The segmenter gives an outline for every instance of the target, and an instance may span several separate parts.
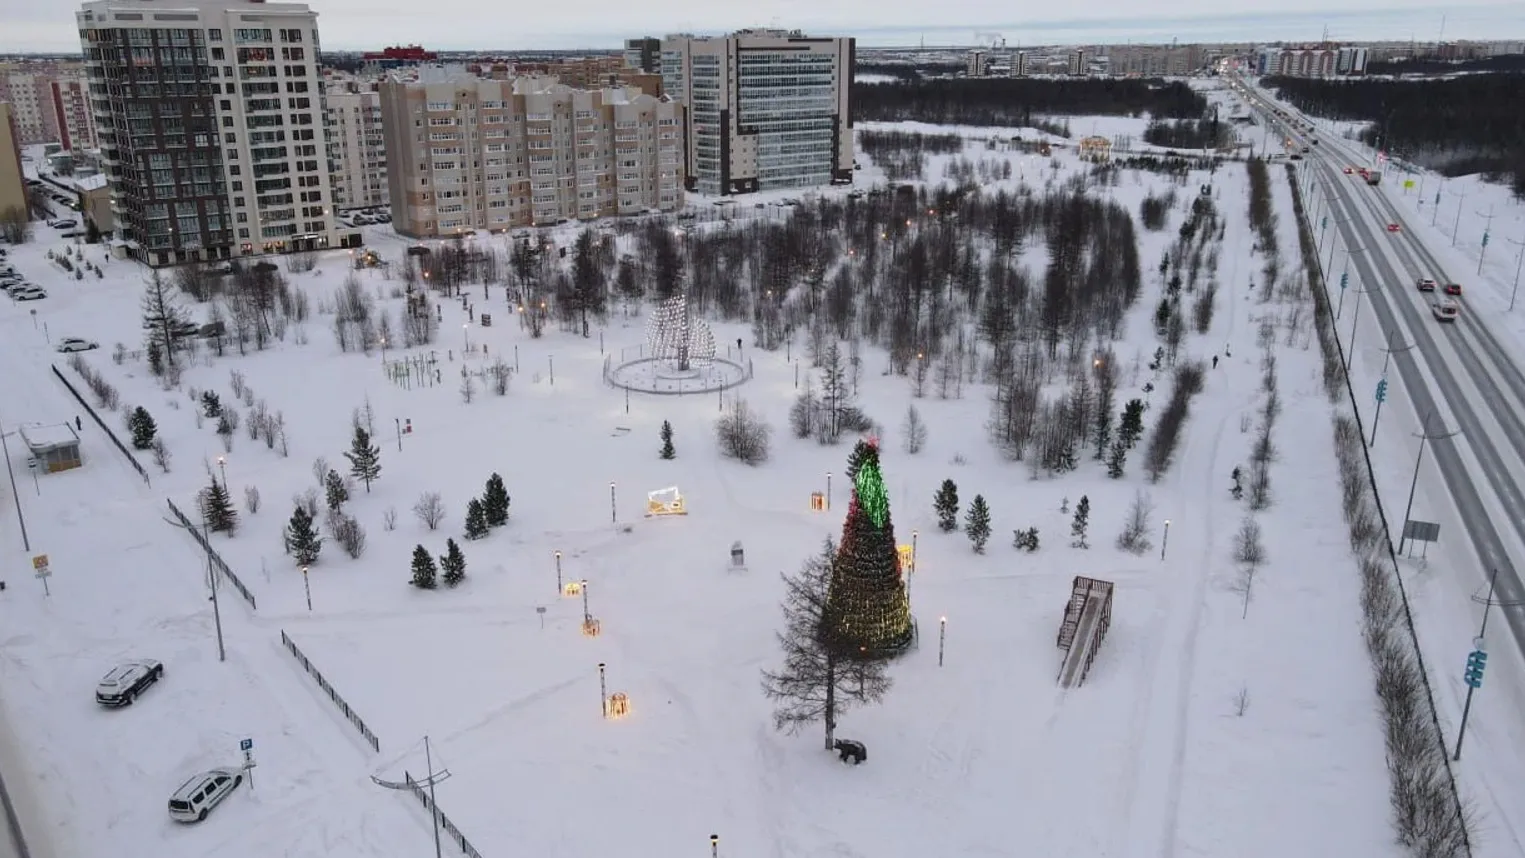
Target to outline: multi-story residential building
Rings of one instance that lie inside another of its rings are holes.
[[[380,94],[373,91],[337,91],[331,85],[326,97],[327,152],[332,180],[334,207],[338,210],[384,206],[388,204],[387,161],[383,132]]]
[[[69,151],[95,149],[97,145],[95,122],[87,84],[83,71],[57,76],[50,81],[50,95],[58,133],[58,140],[64,149]]]
[[[1128,45],[1124,46],[1110,46],[1106,48],[1108,74],[1115,76],[1149,77],[1186,76],[1195,72],[1205,64],[1205,56],[1201,47],[1196,45],[1173,46],[1169,45]]]
[[[1259,75],[1281,75],[1297,77],[1312,77],[1357,76],[1365,74],[1369,53],[1368,48],[1323,44],[1318,46],[1287,48],[1265,48],[1256,53],[1254,68]]]
[[[970,50],[966,59],[966,77],[983,77],[988,74],[990,65],[990,56],[988,51],[981,49]]]
[[[324,127],[316,14],[306,4],[239,0],[89,0],[77,14],[100,144],[114,203],[117,234],[132,254],[153,265],[253,254],[319,249],[337,245]]]
[[[689,190],[716,196],[853,181],[854,145],[850,97],[856,46],[853,38],[810,37],[797,30],[744,30],[722,37],[669,36],[662,41],[660,63],[665,93],[687,107],[685,161]]]
[[[1013,53],[1010,68],[1010,72],[1012,76],[1021,77],[1025,77],[1030,74],[1029,59],[1029,52],[1024,50],[1020,50]]]
[[[1083,76],[1089,74],[1089,66],[1090,56],[1085,49],[1076,49],[1071,51],[1068,56],[1068,74],[1072,76]]]
[[[625,40],[624,61],[626,66],[648,74],[660,74],[661,39],[647,37]]]
[[[58,114],[53,108],[51,82],[57,68],[49,64],[35,63],[17,63],[0,66],[0,100],[10,103],[21,146],[59,141]]]
[[[380,94],[393,227],[411,237],[447,237],[478,229],[498,230],[577,219],[677,210],[683,206],[682,140],[683,108],[669,99],[652,97],[632,88],[573,89],[552,79],[525,77],[503,80],[478,77],[461,68],[423,67],[412,81],[395,77],[382,82]]]
[[[0,101],[0,220],[9,223],[14,217],[23,222],[28,219],[27,193],[21,159],[21,142],[19,128],[12,105],[7,102]]]

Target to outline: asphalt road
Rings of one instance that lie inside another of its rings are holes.
[[[26,804],[22,797],[11,791],[20,778],[19,755],[15,752],[16,744],[6,724],[0,722],[0,858],[43,858],[38,852],[30,851],[21,829],[26,813]],[[0,708],[0,719],[4,719],[4,711]]]
[[[1370,249],[1349,255],[1383,331],[1366,330],[1363,341],[1407,328],[1408,334],[1394,334],[1395,346],[1410,338],[1414,348],[1392,354],[1403,394],[1420,418],[1434,412],[1432,433],[1461,430],[1455,438],[1429,443],[1426,457],[1440,474],[1471,543],[1478,565],[1453,570],[1468,592],[1486,585],[1492,570],[1498,570],[1496,599],[1525,601],[1525,591],[1506,545],[1518,547],[1525,539],[1525,496],[1516,475],[1525,468],[1525,377],[1479,315],[1469,312],[1463,295],[1461,320],[1446,326],[1435,321],[1429,306],[1430,296],[1418,292],[1414,283],[1423,275],[1442,283],[1468,283],[1465,272],[1448,272],[1411,231],[1408,217],[1381,192],[1343,173],[1344,166],[1364,163],[1365,158],[1326,138],[1304,158],[1330,200],[1334,223],[1348,247]],[[1517,611],[1499,611],[1496,618],[1505,622],[1517,646],[1525,654],[1525,615]],[[1403,509],[1388,506],[1389,524],[1401,534]],[[1463,451],[1476,458],[1477,469],[1470,468]],[[1495,521],[1493,501],[1503,513],[1502,521]],[[1388,223],[1399,223],[1400,233],[1388,233]],[[1448,408],[1452,420],[1442,422]]]

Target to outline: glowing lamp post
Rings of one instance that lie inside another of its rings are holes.
[[[605,672],[606,667],[605,663],[600,662],[598,666],[600,686],[601,706],[601,713],[604,718],[608,718],[608,709]]]
[[[832,494],[831,490],[832,472],[826,472],[826,508],[829,512],[831,505],[831,500]]]
[[[1166,555],[1166,551],[1168,544],[1168,537],[1171,520],[1165,519],[1163,523],[1163,531],[1162,542],[1161,559],[1164,560]]]
[[[303,577],[307,608],[311,613],[312,609],[312,603],[309,576],[309,570],[308,566],[304,564],[301,568]]]
[[[938,661],[939,668],[944,665],[944,655],[947,618],[944,616],[940,618]]]
[[[718,858],[718,835],[712,834],[710,837],[711,852],[712,858]]]
[[[562,552],[557,549],[554,553],[557,581],[557,590],[558,594],[562,594],[563,588],[562,569],[561,564]]]
[[[910,567],[913,574],[915,573],[916,569],[917,544],[919,533],[917,530],[913,530],[912,536],[913,536]]]
[[[469,333],[469,323],[463,323],[463,354],[470,352]]]
[[[588,582],[584,579],[580,581],[580,588],[584,610],[584,621],[585,623],[591,620],[591,615],[589,610],[588,597]]]
[[[217,460],[221,474],[223,486],[225,490],[228,488],[225,463],[226,461],[224,456],[219,456]]]

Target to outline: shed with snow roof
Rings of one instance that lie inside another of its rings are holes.
[[[29,426],[20,428],[20,434],[36,467],[46,474],[76,468],[82,465],[79,438],[73,428],[66,424],[55,424],[46,426]]]

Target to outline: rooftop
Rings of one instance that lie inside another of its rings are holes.
[[[59,424],[22,426],[19,431],[23,440],[31,451],[35,453],[66,446],[78,444],[78,434],[66,424]]]

